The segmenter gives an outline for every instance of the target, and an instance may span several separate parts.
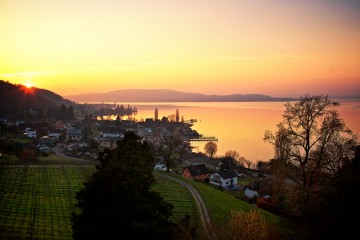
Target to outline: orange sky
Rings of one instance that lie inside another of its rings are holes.
[[[275,0],[221,0],[166,0],[162,1],[138,0],[127,1],[113,0],[91,0],[87,1],[63,0],[0,0],[0,31],[1,35],[0,54],[0,79],[22,84],[29,82],[38,87],[48,89],[64,96],[74,94],[88,92],[103,92],[131,88],[167,88],[181,91],[213,94],[258,93],[274,96],[286,96],[297,97],[306,93],[316,94],[343,95],[360,95],[360,0],[323,0],[301,1]]]

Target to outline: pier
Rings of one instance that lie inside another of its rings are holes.
[[[199,136],[201,137],[194,138],[190,138],[189,141],[200,141],[204,142],[207,141],[205,142],[212,141],[219,141],[217,140],[219,139],[214,136]]]

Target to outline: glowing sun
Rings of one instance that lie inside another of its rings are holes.
[[[25,82],[25,87],[28,88],[32,88],[33,86],[33,84],[29,82],[27,82],[26,84]]]

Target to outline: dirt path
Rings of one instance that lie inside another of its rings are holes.
[[[178,179],[164,174],[158,173],[165,177],[169,179],[178,183],[188,189],[191,194],[193,197],[198,207],[201,220],[205,233],[208,237],[209,239],[213,239],[211,236],[211,226],[212,226],[210,218],[208,214],[207,209],[202,198],[198,192],[194,187],[187,183],[179,179]]]

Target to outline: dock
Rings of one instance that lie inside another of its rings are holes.
[[[190,141],[196,142],[194,141],[206,142],[213,141],[217,142],[218,140],[219,139],[214,136],[199,136],[201,137],[194,138],[190,138],[189,141],[192,142]]]

